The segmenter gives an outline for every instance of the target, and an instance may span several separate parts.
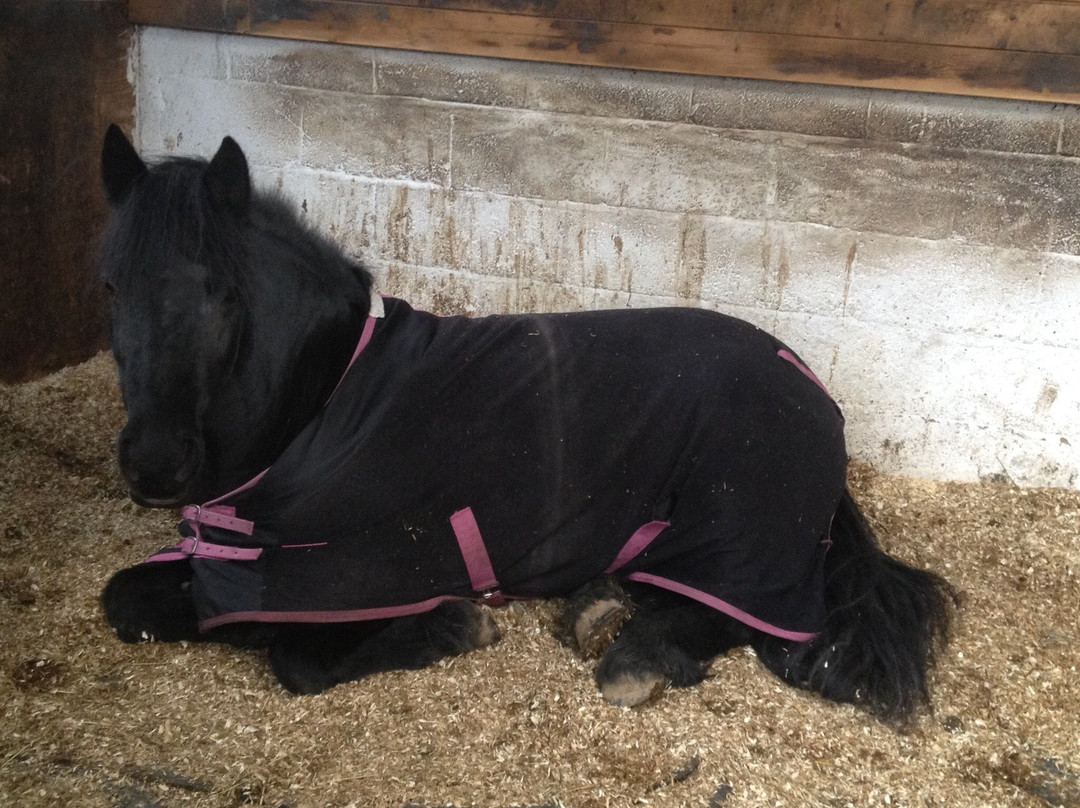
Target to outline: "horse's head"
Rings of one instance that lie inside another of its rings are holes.
[[[110,299],[110,342],[120,373],[121,390],[128,420],[118,439],[119,464],[134,500],[149,506],[170,506],[184,501],[197,490],[206,457],[204,418],[217,386],[226,383],[240,349],[244,329],[242,267],[246,261],[244,228],[251,196],[247,162],[237,143],[226,137],[212,161],[174,159],[148,168],[116,125],[109,128],[102,152],[102,176],[113,214],[102,244],[99,269]]]

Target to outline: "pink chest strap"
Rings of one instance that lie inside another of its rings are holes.
[[[222,503],[255,485],[270,469],[265,469],[243,485],[202,505],[189,505],[182,508],[182,517],[194,534],[183,539],[174,547],[153,556],[149,560],[171,560],[181,556],[221,560],[248,561],[257,559],[262,553],[262,548],[252,547],[239,547],[209,542],[203,538],[201,528],[204,525],[250,536],[254,529],[254,522],[235,517],[235,509]],[[376,320],[384,316],[382,298],[373,293],[370,313],[366,320],[360,337],[347,366],[330,397],[336,393],[346,375],[371,340],[374,333]]]

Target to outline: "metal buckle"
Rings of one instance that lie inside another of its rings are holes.
[[[186,552],[189,556],[194,557],[197,551],[201,538],[200,526],[201,522],[201,505],[193,505],[194,513],[193,517],[186,520],[192,526],[192,536],[185,537],[190,543],[189,549]]]
[[[505,599],[502,594],[501,590],[497,585],[483,590],[474,591],[474,596],[479,598],[480,602],[487,605],[496,606],[500,606],[505,604]]]

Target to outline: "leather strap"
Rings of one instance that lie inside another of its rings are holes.
[[[474,515],[470,507],[451,514],[450,521],[467,569],[474,592],[488,605],[500,606],[505,604],[505,599],[499,590],[499,585]]]

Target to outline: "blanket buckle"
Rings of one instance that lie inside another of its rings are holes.
[[[505,605],[505,599],[497,585],[484,589],[475,591],[474,593],[484,605],[495,606],[500,606]]]

